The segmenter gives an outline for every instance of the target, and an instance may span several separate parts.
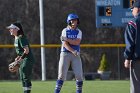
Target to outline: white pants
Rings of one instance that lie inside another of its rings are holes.
[[[80,55],[76,56],[69,52],[61,52],[60,55],[59,66],[58,75],[58,79],[65,80],[67,75],[68,70],[71,63],[71,65],[75,75],[76,80],[81,81],[83,80],[83,75],[82,64],[81,60]]]

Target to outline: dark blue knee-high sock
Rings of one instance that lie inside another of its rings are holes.
[[[82,93],[82,89],[83,81],[76,81],[76,93]]]
[[[57,80],[56,83],[55,92],[53,93],[60,93],[60,91],[64,81],[62,80]]]

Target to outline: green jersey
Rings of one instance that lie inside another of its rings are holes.
[[[14,44],[16,51],[16,52],[18,56],[22,56],[22,55],[24,52],[24,47],[29,47],[29,52],[27,56],[25,58],[32,60],[33,60],[33,58],[32,51],[31,51],[29,43],[26,37],[21,35],[17,37],[16,36]]]

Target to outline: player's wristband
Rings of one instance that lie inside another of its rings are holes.
[[[27,54],[25,53],[23,53],[21,57],[23,60],[26,56],[27,58]]]

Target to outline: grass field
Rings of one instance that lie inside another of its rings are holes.
[[[91,81],[84,81],[83,89],[83,93],[129,93],[129,81],[125,80],[127,81],[121,80],[123,81],[118,80],[112,81],[113,80],[106,81],[95,80]],[[55,83],[55,81],[32,81],[33,86],[32,89],[32,93],[54,93]],[[0,93],[22,93],[22,91],[21,82],[19,81],[0,81]],[[75,93],[75,81],[65,81],[64,85],[63,85],[61,93]]]

